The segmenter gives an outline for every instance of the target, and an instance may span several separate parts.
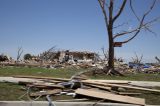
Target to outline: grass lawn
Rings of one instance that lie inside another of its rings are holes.
[[[0,67],[0,76],[5,76],[22,75],[26,75],[41,76],[52,77],[69,78],[73,75],[79,72],[87,70],[85,69],[67,68],[65,69],[53,69],[37,68],[19,67]],[[11,83],[0,83],[0,100],[19,100],[18,98],[26,92],[25,90],[22,90],[22,86],[13,84]],[[101,75],[91,76],[88,78],[97,79],[101,79],[118,80],[131,80],[148,81],[160,81],[160,74],[135,74],[129,75],[129,74],[124,77],[118,76],[111,76]],[[147,104],[160,104],[160,94],[154,94],[146,92],[139,96],[140,97],[145,98]],[[71,97],[65,96],[55,96],[57,97],[53,97],[53,100],[62,99],[66,99]],[[28,100],[26,96],[23,98],[21,99],[25,100]],[[41,99],[39,100],[43,100],[45,99]]]
[[[26,67],[1,67],[0,70],[0,76],[7,76],[22,75],[27,75],[25,76],[30,75],[37,76],[52,77],[57,77],[66,78],[70,78],[70,77],[78,72],[83,71],[83,69],[70,68],[62,69],[54,69],[38,68],[34,67],[30,68]]]
[[[142,73],[139,73],[135,74],[125,74],[125,76],[112,76],[102,75],[104,76],[100,75],[92,76],[89,78],[96,79],[100,79],[115,80],[126,80],[141,81],[158,81],[159,83],[160,79],[160,74],[148,74]]]

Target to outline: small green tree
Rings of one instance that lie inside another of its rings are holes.
[[[28,53],[24,55],[24,60],[28,60],[32,59],[32,58],[31,54]]]

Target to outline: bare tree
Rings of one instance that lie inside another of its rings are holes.
[[[132,57],[133,63],[140,64],[141,63],[143,58],[143,53],[139,58],[138,56],[135,52],[135,57]]]
[[[150,7],[149,7],[147,11],[145,11],[143,15],[141,17],[137,15],[134,9],[133,5],[133,1],[131,0],[121,0],[122,3],[121,4],[119,9],[118,7],[118,11],[115,7],[117,2],[121,2],[119,1],[113,0],[98,0],[100,6],[104,16],[106,28],[108,34],[109,46],[109,57],[107,69],[106,71],[109,72],[116,71],[116,72],[118,71],[114,70],[114,47],[121,47],[123,43],[124,44],[127,43],[132,40],[144,29],[152,33],[154,33],[149,27],[152,23],[157,21],[159,18],[159,17],[146,21],[146,18],[153,9],[154,5],[155,7],[156,0],[153,0],[153,2]],[[121,26],[125,24],[125,23],[116,26],[115,23],[115,22],[119,20],[119,18],[127,5],[127,2],[129,2],[128,4],[131,10],[131,11],[135,17],[138,23],[136,27],[130,30],[126,29],[128,30],[121,31],[117,33],[115,33],[115,28],[121,27]],[[123,37],[128,34],[129,38],[123,41],[119,42],[115,41],[117,40],[117,38]],[[108,71],[111,70],[113,71]]]
[[[104,60],[107,60],[108,62],[109,58],[108,54],[109,54],[107,49],[106,51],[104,47],[101,48],[101,49],[104,56]]]
[[[54,53],[56,52],[56,46],[51,47],[49,50],[48,50],[41,54],[40,58],[43,60],[47,61],[48,60],[52,59],[55,55]]]
[[[18,62],[23,52],[23,51],[22,47],[19,47],[17,53],[17,62]]]
[[[160,63],[160,60],[156,55],[155,59]]]

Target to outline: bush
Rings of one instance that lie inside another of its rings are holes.
[[[30,55],[29,53],[24,55],[24,60],[28,60],[32,59],[31,53]]]

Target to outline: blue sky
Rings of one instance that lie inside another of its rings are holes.
[[[18,47],[23,47],[24,53],[30,53],[36,55],[56,45],[58,49],[64,49],[86,51],[101,52],[102,47],[108,48],[108,39],[103,16],[102,12],[100,8],[97,0],[0,0],[0,53],[4,53],[9,55],[13,57],[16,57]],[[160,22],[156,22],[152,27],[153,31],[157,33],[157,36],[155,36],[150,33],[144,31],[138,35],[135,39],[119,48],[116,48],[116,57],[122,57],[127,60],[134,56],[135,51],[139,55],[144,54],[144,61],[150,62],[155,60],[154,57],[156,56],[160,57],[160,29]],[[126,7],[124,12],[117,23],[117,25],[126,21],[130,23],[126,26],[116,30],[117,33],[120,30],[131,28],[136,25],[135,17],[130,12],[128,7]],[[135,0],[134,4],[137,12],[141,15],[146,8],[151,2],[151,0]],[[158,0],[154,9],[147,19],[148,21],[153,17],[160,16],[160,1]]]

